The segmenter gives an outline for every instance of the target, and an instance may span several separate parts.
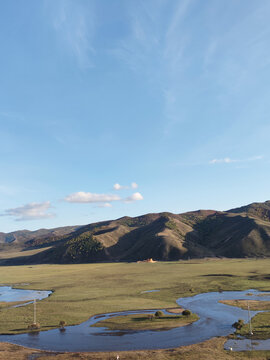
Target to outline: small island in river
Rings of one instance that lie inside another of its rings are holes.
[[[157,311],[156,313],[148,314],[131,314],[118,316],[114,316],[98,322],[91,326],[98,327],[105,327],[110,330],[151,330],[165,330],[178,327],[184,326],[198,320],[200,318],[195,314],[191,314],[188,310],[186,315],[183,314],[183,309],[178,308],[176,309],[168,309],[165,314],[161,311]],[[169,312],[173,315],[168,314]]]

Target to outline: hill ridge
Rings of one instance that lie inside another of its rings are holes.
[[[18,231],[10,233],[0,233],[0,263],[5,264],[52,263],[72,263],[106,261],[139,261],[149,258],[156,260],[175,260],[191,258],[199,258],[212,256],[219,257],[261,257],[270,256],[270,200],[262,203],[254,203],[226,211],[208,210],[199,210],[178,214],[174,214],[169,212],[151,213],[134,217],[124,216],[115,220],[102,221],[81,226],[73,226],[50,229],[40,229],[32,232],[27,230]],[[6,252],[16,248],[16,256],[7,256]]]

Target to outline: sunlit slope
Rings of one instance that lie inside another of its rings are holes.
[[[69,263],[115,261],[137,261],[151,258],[164,261],[193,258],[210,257],[259,257],[270,256],[270,201],[263,203],[256,203],[236,209],[225,212],[210,210],[202,210],[180,214],[164,213],[148,214],[134,218],[124,217],[116,220],[100,222],[78,227],[63,228],[56,233],[56,229],[51,233],[32,235],[31,239],[20,241],[21,256],[18,257],[18,245],[14,242],[1,246],[4,251],[10,251],[10,256],[5,256],[2,264],[15,263]],[[16,258],[12,256],[12,250],[17,245]],[[38,253],[28,252],[34,249],[40,249]]]

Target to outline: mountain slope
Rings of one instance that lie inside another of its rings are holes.
[[[158,260],[174,260],[198,257],[220,256],[225,257],[241,257],[270,256],[270,201],[263,203],[255,203],[225,212],[210,210],[202,210],[180,214],[165,213],[149,214],[133,218],[129,217],[124,217],[116,220],[99,222],[79,227],[69,227],[31,232],[25,231],[2,235],[2,239],[5,237],[9,249],[19,243],[22,249],[21,256],[2,260],[2,264],[53,263],[72,263],[106,261],[136,261],[151,258]],[[27,255],[30,249],[38,250],[36,254]],[[13,235],[16,239],[11,241]]]
[[[241,213],[251,217],[255,217],[265,221],[270,221],[270,201],[267,201],[263,203],[253,203],[248,205],[233,209],[232,209],[227,212],[234,213]]]

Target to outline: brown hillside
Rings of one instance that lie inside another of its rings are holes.
[[[11,255],[2,260],[2,264],[25,263],[54,263],[112,261],[138,261],[150,258],[157,260],[175,260],[196,257],[216,256],[237,257],[270,256],[270,201],[263,203],[255,203],[225,212],[210,210],[200,210],[182,214],[162,213],[147,214],[137,217],[123,217],[116,220],[99,222],[79,227],[69,227],[47,230],[39,230],[35,232],[24,231],[16,233],[17,239],[1,246],[0,251],[5,251],[7,245]],[[19,241],[21,251],[21,256],[12,257],[12,250]],[[5,234],[1,233],[0,238],[11,239],[15,233]],[[38,253],[32,254],[35,249]],[[28,249],[32,250],[31,256]]]

